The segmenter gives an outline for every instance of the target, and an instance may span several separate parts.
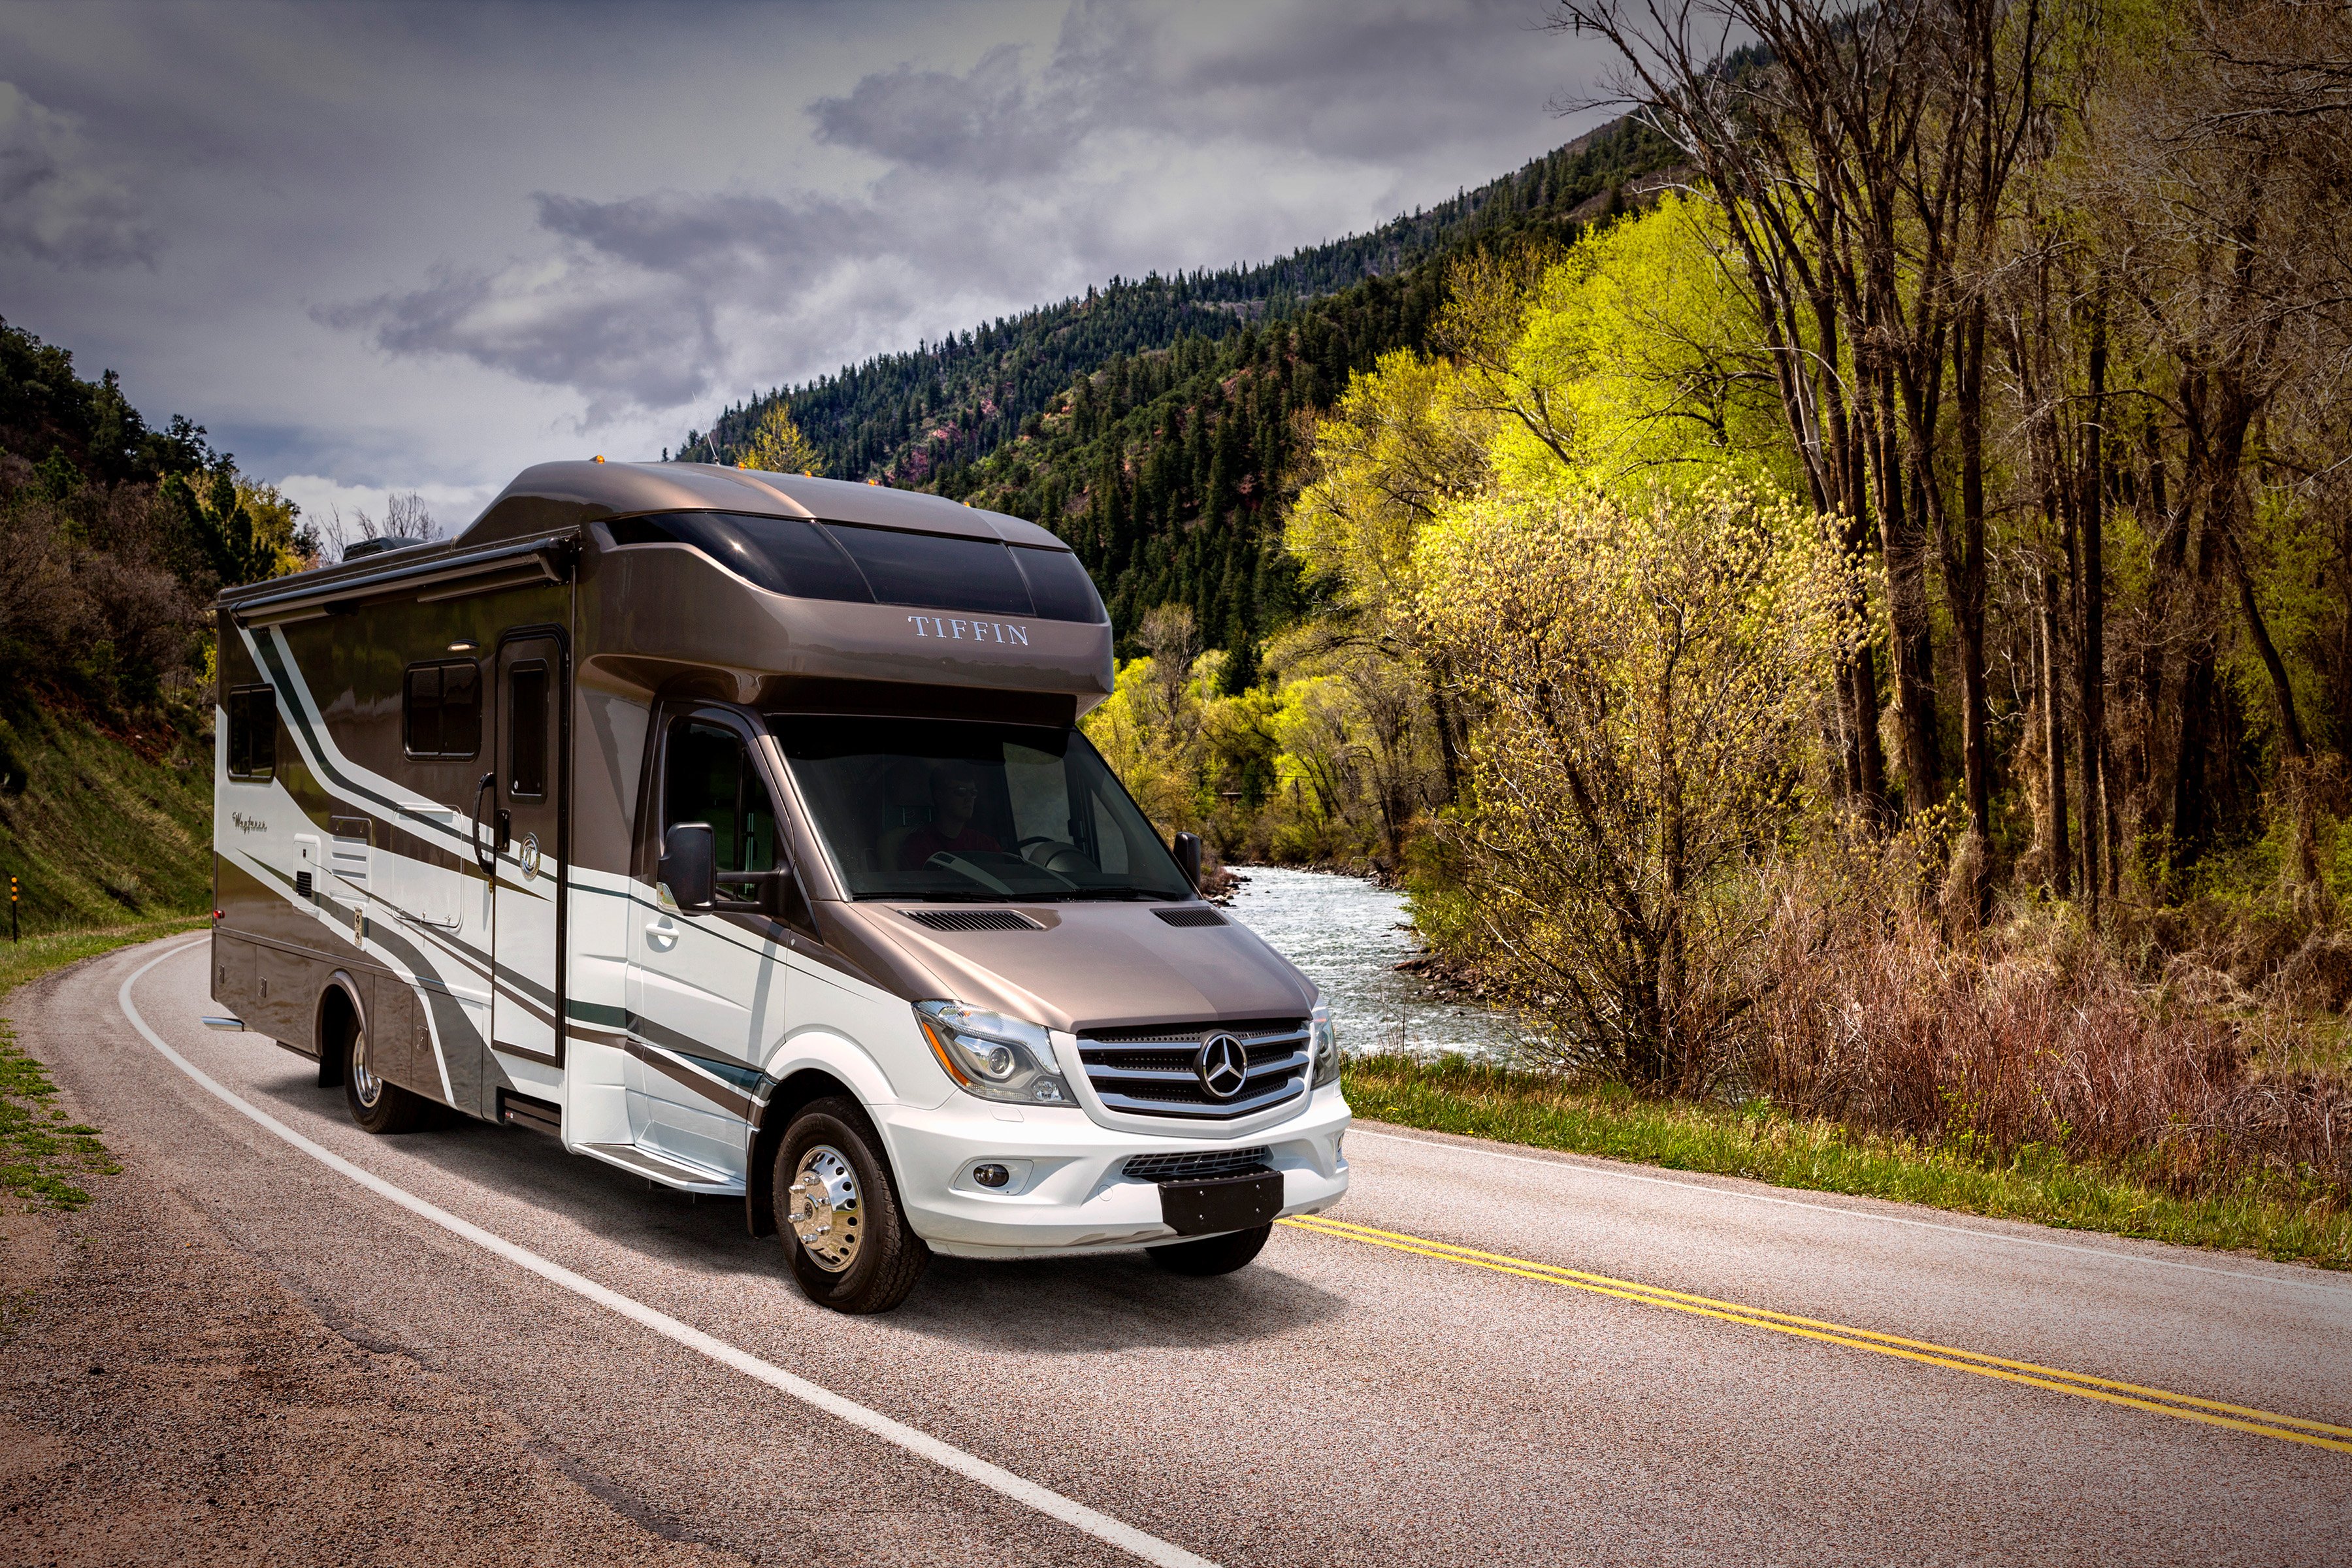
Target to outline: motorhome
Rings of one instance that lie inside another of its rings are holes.
[[[1348,1186],[1338,1041],[1313,984],[1252,932],[1198,895],[1199,841],[1163,842],[1076,723],[1113,689],[1112,627],[1082,563],[1045,528],[926,493],[703,465],[596,461],[534,466],[451,542],[366,541],[333,566],[226,591],[220,596],[212,991],[225,1028],[251,1030],[310,1060],[364,1130],[391,1134],[455,1112],[557,1137],[567,1151],[679,1192],[740,1198],[752,1233],[774,1236],[805,1293],[841,1311],[884,1311],[905,1298],[931,1253],[992,1259],[1139,1247],[1176,1272],[1214,1275],[1248,1263],[1278,1217],[1324,1209]]]

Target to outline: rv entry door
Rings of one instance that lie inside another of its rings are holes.
[[[499,844],[492,937],[495,974],[491,1037],[495,1049],[551,1062],[560,1060],[558,1017],[562,1005],[559,958],[562,913],[565,659],[562,645],[551,633],[511,634],[499,644],[496,670],[496,840]]]
[[[671,719],[663,736],[654,825],[662,838],[677,824],[705,824],[712,831],[720,908],[702,913],[679,910],[665,889],[656,909],[639,909],[628,982],[628,1006],[646,1049],[633,1055],[626,1081],[632,1136],[644,1146],[725,1173],[742,1168],[744,1095],[784,1026],[787,973],[765,917],[737,911],[756,909],[760,885],[730,880],[733,875],[766,873],[781,864],[777,810],[754,753],[756,733],[736,715],[708,710]]]

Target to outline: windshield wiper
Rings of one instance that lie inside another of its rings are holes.
[[[1165,901],[1173,896],[1144,889],[1122,887],[1114,888],[1075,889],[1067,892],[1053,895],[1054,900],[1116,900]]]

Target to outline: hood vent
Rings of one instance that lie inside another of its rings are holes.
[[[1212,908],[1190,908],[1168,909],[1154,909],[1153,913],[1163,922],[1171,926],[1187,928],[1220,926],[1228,923],[1225,918]]]
[[[1040,923],[1017,911],[1006,910],[902,910],[898,911],[911,921],[932,931],[956,932],[988,931],[1034,931],[1045,929]]]

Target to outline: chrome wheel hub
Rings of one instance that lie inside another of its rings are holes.
[[[855,1170],[839,1150],[819,1143],[802,1155],[789,1188],[788,1226],[815,1266],[832,1274],[847,1270],[856,1260],[861,1239],[860,1197]]]
[[[354,1036],[351,1047],[352,1082],[355,1094],[362,1107],[373,1109],[383,1096],[383,1081],[372,1072],[366,1062],[366,1041],[363,1034]]]

